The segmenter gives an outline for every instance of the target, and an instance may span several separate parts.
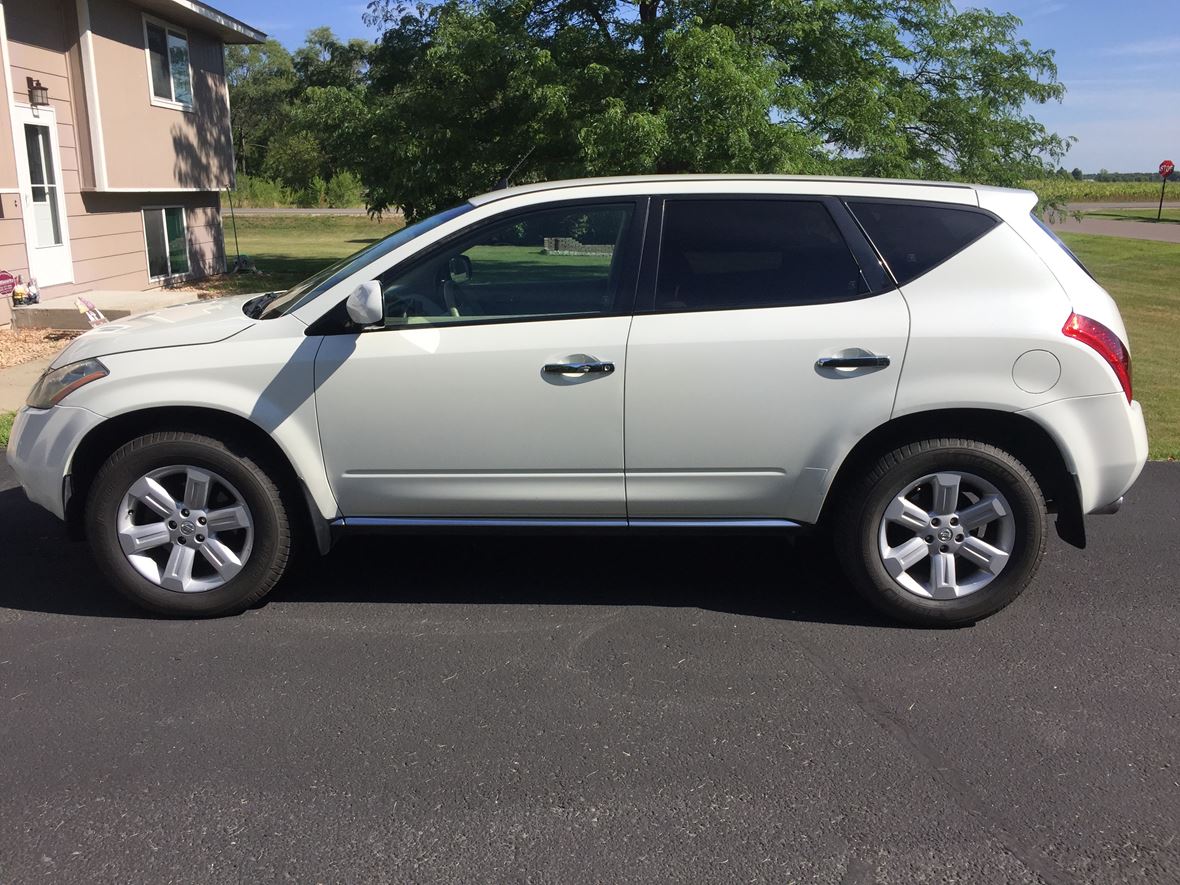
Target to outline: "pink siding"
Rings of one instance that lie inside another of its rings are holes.
[[[113,188],[141,187],[162,188],[219,188],[232,184],[233,157],[221,42],[194,29],[185,29],[188,39],[194,105],[192,112],[152,104],[145,48],[142,10],[120,0],[90,3],[96,65],[102,74],[98,82],[109,186]]]

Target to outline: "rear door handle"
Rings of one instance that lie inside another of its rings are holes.
[[[863,368],[881,368],[890,366],[890,360],[889,356],[865,355],[863,356],[835,357],[828,357],[817,360],[816,367],[824,369]]]
[[[590,374],[612,374],[615,370],[615,365],[610,362],[595,362],[565,363],[559,363],[545,364],[542,371],[547,374],[577,374],[581,375]]]

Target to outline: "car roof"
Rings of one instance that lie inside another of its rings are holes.
[[[601,188],[606,192],[630,189],[668,192],[681,183],[693,192],[708,193],[711,189],[708,184],[725,184],[746,191],[759,184],[776,185],[774,192],[790,193],[791,189],[780,186],[793,183],[801,185],[800,193],[816,193],[818,184],[826,191],[835,194],[845,193],[862,195],[871,190],[877,196],[921,198],[938,190],[942,200],[978,204],[976,190],[1005,190],[955,182],[824,176],[695,174],[691,175],[659,175],[586,178],[532,183],[495,190],[472,198],[469,203],[477,206],[512,197],[566,190]]]

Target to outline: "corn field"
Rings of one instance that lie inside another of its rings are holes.
[[[1036,193],[1044,205],[1092,202],[1142,202],[1159,201],[1161,186],[1160,181],[1150,182],[1111,182],[1081,181],[1052,178],[1026,181],[1025,186]],[[1180,201],[1180,182],[1170,180],[1167,189],[1167,202]]]

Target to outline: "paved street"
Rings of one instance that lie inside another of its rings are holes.
[[[101,587],[83,547],[67,544],[57,523],[28,503],[0,464],[0,882],[777,882],[1180,882],[1180,464],[1150,464],[1120,516],[1091,519],[1090,549],[1081,553],[1054,541],[1036,584],[1013,607],[977,627],[950,632],[915,631],[883,624],[848,597],[828,557],[772,539],[472,538],[350,542],[322,564],[307,566],[264,605],[239,618],[196,623],[143,619]]]

